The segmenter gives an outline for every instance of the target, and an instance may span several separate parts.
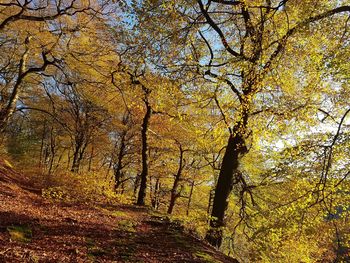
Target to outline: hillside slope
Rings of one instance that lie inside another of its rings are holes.
[[[1,160],[0,165],[0,262],[153,262],[237,262],[222,254],[211,247],[182,231],[180,227],[170,222],[161,216],[153,215],[146,208],[122,205],[114,206],[107,205],[95,207],[84,204],[68,204],[52,202],[41,197],[40,192],[28,186],[26,178],[12,169],[9,165]]]

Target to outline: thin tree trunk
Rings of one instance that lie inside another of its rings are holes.
[[[39,168],[42,168],[43,156],[44,144],[46,136],[46,122],[45,120],[44,124],[42,136],[41,141],[40,151],[39,164]]]
[[[141,154],[142,160],[142,171],[140,177],[141,180],[140,187],[138,195],[137,205],[145,205],[145,200],[147,187],[148,171],[148,149],[147,132],[152,112],[152,109],[148,99],[149,92],[150,91],[146,90],[146,95],[144,101],[146,107],[146,111],[145,115],[143,119],[141,134],[142,144]]]
[[[140,174],[137,174],[134,182],[133,197],[135,199],[136,199],[137,191],[140,186],[140,179],[141,181],[140,176]]]
[[[26,70],[26,66],[28,58],[29,48],[29,39],[31,39],[27,37],[26,40],[25,51],[21,58],[19,65],[18,74],[16,82],[14,84],[12,91],[10,95],[6,106],[2,109],[0,109],[0,132],[3,132],[7,125],[8,121],[14,112],[16,107],[17,102],[19,97],[20,87],[24,79],[28,72]]]
[[[78,168],[77,172],[79,172],[80,167],[83,159],[84,159],[84,157],[88,144],[88,143],[86,140],[83,145],[83,146],[79,152],[79,156],[77,164],[78,165],[77,168]]]
[[[159,206],[159,197],[160,183],[160,179],[158,176],[155,183],[155,185],[152,198],[151,199],[152,206],[154,209],[158,210]]]
[[[125,142],[126,132],[123,132],[121,135],[121,139],[120,146],[118,154],[117,162],[114,166],[114,175],[115,191],[118,191],[119,187],[120,187],[122,182],[123,182],[123,175],[122,171],[123,167],[123,160],[125,153],[126,144]]]
[[[86,148],[86,144],[84,147],[83,143],[84,144],[82,140],[80,139],[75,142],[75,147],[73,155],[73,159],[72,163],[71,172],[78,173],[80,167],[81,161],[83,158],[84,153]]]
[[[76,147],[75,151],[74,149],[72,164],[71,168],[71,172],[77,173],[79,169],[78,160],[79,149]]]
[[[215,189],[211,189],[209,195],[207,210],[208,220],[209,223],[210,221],[209,216],[211,213],[213,205],[213,198],[215,194]]]
[[[187,207],[186,212],[186,216],[189,216],[189,213],[191,205],[193,193],[194,187],[194,180],[192,180],[191,185],[190,191],[188,199]]]
[[[53,132],[53,127],[51,128],[50,141],[50,155],[51,155],[49,163],[48,174],[51,174],[54,162],[54,160],[56,156],[56,140],[55,136]]]
[[[168,209],[167,212],[168,214],[172,214],[174,206],[176,201],[179,196],[178,190],[178,186],[181,179],[183,167],[184,167],[183,162],[184,162],[183,157],[184,151],[181,145],[179,145],[180,154],[179,161],[179,165],[177,173],[176,172],[175,178],[171,192],[171,196]]]

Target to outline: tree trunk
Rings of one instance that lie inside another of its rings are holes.
[[[133,198],[136,199],[136,197],[137,191],[140,185],[140,179],[141,181],[140,177],[140,174],[137,174],[135,178],[134,185],[133,194]]]
[[[92,161],[94,153],[94,148],[92,145],[91,149],[90,158],[89,159],[88,172],[92,171],[91,170],[92,165]]]
[[[53,166],[55,157],[56,157],[56,139],[55,135],[53,131],[54,130],[52,126],[50,134],[50,157],[48,170],[48,174],[50,175],[52,171]]]
[[[43,157],[44,145],[46,137],[46,119],[44,122],[43,131],[41,139],[40,151],[39,164],[39,168],[42,168],[43,161]]]
[[[153,194],[151,198],[151,202],[152,206],[155,210],[158,210],[159,206],[159,198],[160,182],[160,178],[158,177],[157,176],[154,188]]]
[[[87,142],[85,141],[84,143],[84,137],[80,135],[78,135],[75,143],[75,147],[73,155],[73,160],[71,170],[71,172],[78,173],[80,168],[81,162],[83,159],[85,151],[87,146]]]
[[[193,193],[194,187],[194,182],[195,184],[194,180],[192,180],[191,185],[190,191],[188,199],[187,207],[186,211],[186,215],[189,216],[189,213],[191,205]]]
[[[30,37],[26,37],[25,51],[21,58],[19,65],[18,74],[16,82],[15,82],[7,103],[7,104],[4,108],[0,109],[0,133],[4,131],[10,118],[13,114],[15,111],[17,102],[19,98],[19,94],[21,85],[24,79],[28,72],[27,70],[26,72],[26,66],[28,58],[29,48],[29,43]]]
[[[122,171],[123,165],[123,160],[125,153],[126,144],[125,143],[126,132],[123,132],[121,135],[121,139],[120,146],[118,154],[117,161],[114,165],[114,171],[115,187],[115,191],[117,192],[123,181],[123,175]]]
[[[213,204],[213,198],[215,195],[215,190],[214,188],[210,190],[208,202],[207,211],[208,219],[209,217],[209,216],[212,210]],[[207,222],[210,222],[209,218]]]
[[[225,214],[228,204],[228,197],[232,190],[235,180],[234,176],[238,169],[239,163],[240,158],[242,154],[246,153],[245,141],[243,136],[242,125],[240,129],[233,129],[233,131],[229,138],[226,149],[223,159],[221,168],[217,184],[215,189],[215,193],[210,221],[210,228],[207,233],[205,239],[212,245],[217,247],[221,246],[223,234],[222,229],[224,225],[224,218]]]
[[[175,178],[171,192],[171,196],[169,205],[167,213],[171,215],[176,201],[179,196],[178,190],[178,186],[181,179],[183,167],[184,167],[183,162],[183,158],[184,150],[183,150],[181,145],[179,145],[180,155],[179,161],[179,165],[177,173],[175,176]]]
[[[140,177],[141,180],[140,187],[138,195],[137,205],[145,205],[145,200],[147,187],[148,171],[148,151],[147,132],[152,112],[152,109],[148,99],[149,92],[146,91],[146,94],[144,102],[146,107],[146,111],[145,115],[143,119],[141,134],[142,144],[141,154],[142,160],[142,171]]]
[[[72,164],[71,168],[71,172],[77,173],[79,169],[79,165],[78,161],[79,151],[80,147],[78,146],[76,146],[74,150]]]

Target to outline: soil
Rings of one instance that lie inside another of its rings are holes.
[[[16,172],[4,162],[0,160],[0,262],[130,262],[238,262],[226,256],[202,241],[184,232],[182,226],[172,222],[163,216],[152,212],[148,208],[131,205],[114,205],[102,204],[96,205],[80,203],[66,203],[49,200],[42,197],[39,190],[29,185],[29,180],[23,175]]]

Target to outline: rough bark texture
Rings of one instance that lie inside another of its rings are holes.
[[[206,239],[212,246],[220,247],[222,243],[222,236],[223,238],[222,227],[225,225],[224,220],[225,214],[228,204],[228,199],[234,184],[238,182],[238,181],[235,175],[239,174],[238,170],[241,157],[247,152],[245,141],[246,132],[249,113],[249,97],[242,100],[241,114],[241,118],[234,126],[231,131],[222,162],[217,184],[216,187],[210,221],[210,228],[206,235]]]
[[[243,137],[239,134],[235,135],[231,135],[228,142],[222,163],[222,165],[218,179],[217,185],[215,191],[212,213],[211,214],[210,227],[211,227],[206,236],[206,240],[213,246],[220,247],[222,242],[222,228],[224,225],[224,217],[228,202],[227,201],[230,193],[231,193],[234,182],[234,175],[238,168],[239,164],[239,155],[243,152],[242,146],[244,145],[244,141]]]
[[[20,87],[23,81],[23,80],[27,74],[26,70],[26,66],[28,58],[29,48],[29,38],[26,39],[25,51],[21,58],[19,65],[18,74],[17,79],[9,96],[7,104],[4,108],[0,109],[0,129],[1,133],[6,127],[9,119],[11,117],[15,110],[17,102],[19,98]]]
[[[173,209],[176,201],[179,196],[178,188],[180,180],[181,180],[182,172],[182,171],[184,167],[184,161],[183,159],[184,151],[181,145],[179,145],[180,154],[179,159],[179,165],[177,173],[176,173],[173,185],[171,192],[171,196],[168,209],[167,212],[168,214],[172,214]]]
[[[87,143],[82,140],[84,139],[80,139],[80,136],[79,139],[76,139],[75,147],[73,155],[73,160],[71,170],[72,172],[77,173],[79,172],[80,165],[82,160],[84,156],[85,151],[87,146]]]
[[[126,144],[125,142],[126,136],[126,132],[122,132],[121,137],[120,146],[118,154],[117,161],[114,165],[115,189],[116,193],[118,191],[123,181],[123,171],[122,173],[123,165],[123,160],[125,153]]]
[[[160,177],[156,178],[156,182],[155,183],[153,192],[151,198],[151,203],[152,207],[156,210],[158,210],[160,202],[159,196],[160,192],[161,183],[160,182],[160,178],[158,178]]]
[[[137,205],[145,205],[145,201],[147,185],[148,173],[148,149],[147,132],[152,112],[152,109],[148,99],[149,92],[146,91],[146,95],[144,101],[146,108],[146,112],[143,119],[141,134],[142,144],[141,156],[142,158],[142,171],[140,177],[141,180],[139,192],[138,194]]]
[[[186,213],[187,216],[189,216],[189,213],[191,206],[192,199],[194,187],[194,179],[191,183],[190,193],[189,194],[187,206]]]
[[[27,68],[27,63],[29,59],[28,57],[29,53],[29,44],[31,39],[32,38],[28,36],[25,41],[25,50],[19,62],[18,69],[18,73],[17,78],[13,85],[13,87],[10,93],[5,96],[9,98],[5,101],[5,106],[0,108],[0,133],[4,132],[9,120],[14,113],[16,109],[17,104],[20,94],[23,85],[22,85],[25,78],[32,73],[43,72],[50,65],[54,64],[55,60],[51,61],[47,60],[47,53],[43,52],[42,53],[43,64],[39,67],[35,67]]]

